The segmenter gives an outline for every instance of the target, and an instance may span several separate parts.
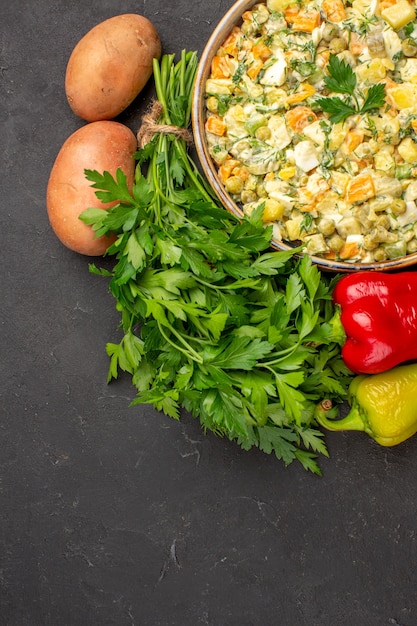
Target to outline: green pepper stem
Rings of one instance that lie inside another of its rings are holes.
[[[348,413],[344,418],[338,419],[330,419],[327,415],[332,408],[332,404],[330,400],[324,400],[318,404],[315,411],[315,418],[320,425],[329,430],[334,431],[354,430],[368,432],[367,425],[357,406],[353,405]]]

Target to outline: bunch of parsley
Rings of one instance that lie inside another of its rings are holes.
[[[118,204],[108,211],[92,208],[83,213],[82,220],[93,227],[98,235],[113,232],[119,236],[107,252],[116,259],[112,271],[91,265],[91,271],[109,278],[109,285],[121,317],[121,341],[106,344],[110,361],[108,381],[117,378],[121,371],[129,373],[137,392],[133,405],[147,403],[178,420],[182,408],[199,418],[202,428],[235,441],[245,449],[255,446],[267,453],[273,453],[287,465],[296,458],[307,469],[319,474],[318,454],[329,456],[321,433],[314,420],[315,405],[325,397],[338,401],[345,399],[349,378],[329,324],[334,312],[331,298],[332,280],[323,277],[307,256],[297,257],[293,251],[274,251],[270,249],[271,229],[262,223],[262,206],[250,216],[239,220],[224,210],[189,155],[184,141],[171,134],[157,133],[147,145],[138,151],[135,183],[131,192],[121,171],[113,178],[108,172],[86,171],[99,199],[106,202],[117,200]],[[174,62],[174,55],[167,55],[153,65],[157,98],[164,108],[159,123],[187,128],[190,121],[192,87],[197,66],[197,54],[183,51],[180,61]]]

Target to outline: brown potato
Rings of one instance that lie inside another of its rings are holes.
[[[86,121],[111,120],[128,107],[141,91],[153,73],[153,58],[159,59],[162,53],[160,38],[153,24],[146,18],[137,14],[123,14],[108,19],[93,27],[77,44],[71,54],[67,65],[65,79],[65,90],[68,102],[74,113]]]
[[[46,199],[48,217],[53,230],[60,241],[68,248],[81,254],[92,256],[101,256],[116,238],[106,236],[96,237],[92,228],[81,221],[78,216],[87,208],[94,207],[106,209],[116,203],[101,203],[97,198],[91,182],[86,179],[84,169],[96,170],[100,173],[107,171],[114,175],[119,167],[126,173],[129,188],[133,186],[135,163],[133,156],[137,148],[137,141],[135,135],[126,125],[113,121],[98,121],[85,125],[77,130],[65,141],[58,154],[51,170],[47,186]]]

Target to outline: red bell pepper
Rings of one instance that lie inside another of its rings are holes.
[[[344,362],[351,371],[357,374],[374,374],[386,371],[401,363],[417,360],[417,272],[406,272],[395,274],[390,274],[368,271],[359,272],[343,276],[336,285],[333,292],[333,301],[338,307],[338,314],[345,340],[341,351]]]

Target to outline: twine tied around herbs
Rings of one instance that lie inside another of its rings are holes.
[[[141,126],[137,134],[137,139],[139,148],[142,148],[151,141],[155,134],[161,133],[164,134],[171,134],[183,140],[188,144],[192,144],[192,134],[188,129],[166,124],[159,124],[158,122],[163,110],[163,105],[158,100],[154,100],[149,112],[143,115]]]

